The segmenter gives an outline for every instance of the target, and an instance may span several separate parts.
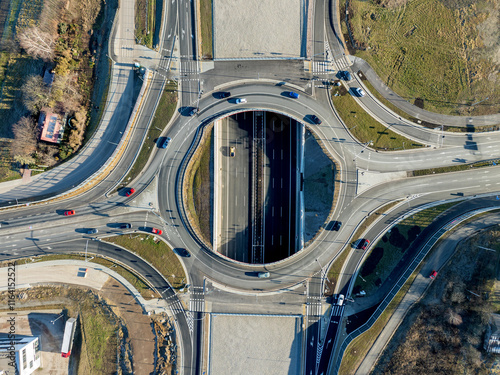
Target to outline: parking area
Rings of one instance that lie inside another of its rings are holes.
[[[301,374],[301,359],[303,332],[302,327],[303,321],[301,316],[283,315],[211,314],[210,319],[209,354],[209,374],[226,375],[240,374],[253,375],[280,375],[284,374],[297,375]]]
[[[74,363],[73,357],[69,358],[62,358],[61,353],[61,348],[65,322],[64,318],[61,317],[62,310],[43,310],[41,311],[16,311],[15,320],[15,335],[20,336],[24,335],[31,336],[39,336],[41,345],[41,368],[36,371],[36,374],[57,375],[62,375],[75,374]],[[0,313],[0,332],[4,333],[9,332],[10,323],[8,319],[12,316],[7,311]]]
[[[213,0],[213,47],[215,60],[251,58],[260,59],[301,58],[305,56],[305,47],[306,41],[303,11],[304,7],[304,0],[275,0],[271,1],[251,0]]]

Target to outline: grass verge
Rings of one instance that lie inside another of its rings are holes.
[[[332,294],[339,277],[343,265],[350,251],[350,247],[346,247],[343,251],[341,255],[334,261],[327,273],[328,284],[331,294]],[[395,200],[395,202],[391,202],[383,206],[378,209],[371,215],[359,226],[354,235],[353,238],[356,239],[360,238],[364,231],[376,220],[381,216],[385,215],[388,210],[400,202]]]
[[[202,59],[212,59],[213,57],[212,50],[213,46],[212,35],[212,28],[213,30],[212,20],[213,16],[212,12],[213,0],[200,0],[200,13],[201,33],[202,45],[201,43],[202,53]]]
[[[462,164],[454,166],[426,169],[413,171],[409,174],[412,176],[421,176],[425,175],[452,172],[456,172],[460,171],[469,170],[473,168],[481,168],[485,167],[498,166],[500,163],[500,158],[495,160],[491,160],[468,164]],[[458,162],[465,162],[465,160],[458,160]]]
[[[123,247],[143,258],[155,267],[168,281],[174,289],[180,289],[186,285],[186,276],[183,268],[178,258],[169,247],[162,240],[155,241],[156,237],[151,235],[141,234],[131,234],[107,238],[106,241]]]
[[[370,329],[353,340],[345,350],[341,365],[339,370],[339,374],[354,374],[359,366],[387,323],[413,282],[421,267],[419,266],[408,279],[400,290]]]
[[[166,86],[158,104],[153,121],[152,121],[145,140],[134,164],[127,175],[119,186],[119,188],[126,186],[130,182],[134,180],[144,168],[148,160],[151,153],[151,148],[156,146],[157,139],[165,128],[174,114],[177,104],[177,84],[173,81],[169,81]]]
[[[146,46],[152,48],[154,28],[155,16],[155,0],[137,0],[135,4],[135,35],[138,43]]]
[[[407,250],[411,245],[423,229],[427,227],[437,217],[451,207],[457,204],[457,202],[452,202],[441,205],[420,211],[409,217],[393,227],[376,243],[371,248],[370,252],[362,265],[358,276],[355,282],[353,290],[353,294],[359,293],[362,288],[369,295],[375,292],[384,282],[394,269],[402,258]]]
[[[377,150],[385,150],[390,151],[406,149],[422,148],[424,145],[413,141],[394,132],[384,126],[363,110],[344,86],[337,86],[332,89],[331,93],[332,97],[332,101],[338,113],[351,133],[359,142],[364,143],[371,142],[370,147]]]
[[[205,133],[198,151],[194,154],[186,171],[186,181],[187,181],[185,202],[187,203],[187,210],[192,225],[197,229],[206,243],[211,243],[212,232],[211,228],[212,196],[211,198],[212,186],[211,179],[210,162],[213,146],[213,126],[205,128]]]
[[[364,79],[363,83],[367,88],[373,96],[374,96],[384,105],[394,112],[399,116],[403,118],[430,129],[441,128],[441,124],[430,123],[420,120],[411,116],[405,112],[394,105],[379,93],[368,80]],[[453,132],[481,132],[490,131],[494,130],[494,128],[498,130],[498,125],[497,127],[487,126],[480,126],[474,125],[472,128],[471,126],[461,127],[450,126],[444,125],[442,128],[444,131]]]
[[[109,315],[111,312],[99,308],[95,308],[97,298],[93,300],[89,299],[84,300],[79,307],[79,318],[81,337],[81,346],[79,368],[82,372],[90,375],[107,373],[116,362],[117,338],[119,327],[114,318],[112,322]]]

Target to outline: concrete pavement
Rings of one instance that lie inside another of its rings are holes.
[[[28,288],[40,284],[55,283],[72,284],[100,290],[108,279],[110,277],[114,278],[128,289],[133,297],[142,307],[144,312],[159,313],[161,312],[170,313],[167,302],[163,299],[157,299],[145,300],[140,294],[127,280],[116,272],[106,267],[95,263],[76,260],[55,260],[30,263],[16,266],[15,276],[16,280],[16,289]],[[2,282],[0,285],[0,291],[4,291],[8,290],[7,284],[8,276],[7,278],[8,267],[2,267],[0,270],[0,279]]]

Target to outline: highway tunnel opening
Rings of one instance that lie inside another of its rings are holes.
[[[335,174],[334,164],[325,154],[315,138],[301,122],[283,114],[266,111],[244,111],[215,121],[213,137],[213,172],[212,195],[214,203],[212,217],[212,244],[214,251],[224,256],[244,263],[259,264],[277,262],[298,252],[325,224],[332,206]],[[308,158],[304,158],[304,153],[308,153]]]

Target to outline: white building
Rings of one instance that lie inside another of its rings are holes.
[[[17,335],[13,338],[9,338],[9,335],[5,334],[0,334],[0,375],[28,375],[32,373],[41,366],[40,343],[39,337],[35,336],[29,336]]]

